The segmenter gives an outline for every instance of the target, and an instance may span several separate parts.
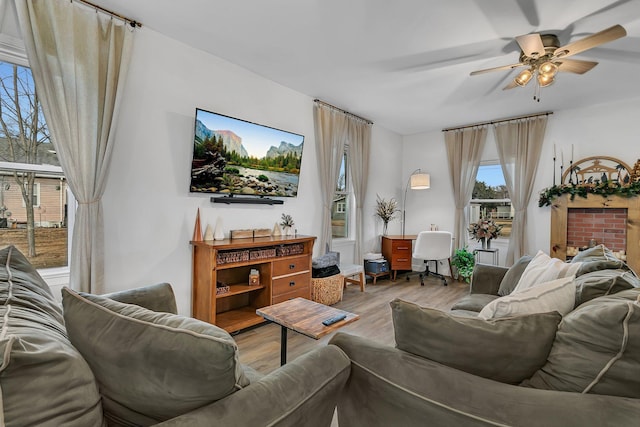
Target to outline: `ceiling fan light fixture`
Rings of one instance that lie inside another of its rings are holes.
[[[545,87],[551,85],[554,81],[555,80],[553,75],[547,74],[539,73],[537,77],[537,81],[538,81],[540,87]]]
[[[548,61],[543,63],[539,66],[538,71],[541,74],[552,76],[556,76],[555,75],[558,71],[558,65],[552,62]]]
[[[519,86],[524,87],[531,80],[533,76],[533,72],[531,70],[527,69],[522,71],[515,77],[514,82]]]

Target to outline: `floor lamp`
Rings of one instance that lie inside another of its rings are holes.
[[[421,169],[415,169],[411,174],[406,184],[404,194],[402,208],[402,237],[404,238],[405,234],[406,212],[405,208],[406,204],[407,190],[408,192],[409,187],[413,190],[421,190],[430,188],[430,175],[421,171]]]

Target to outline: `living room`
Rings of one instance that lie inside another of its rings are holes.
[[[440,230],[453,230],[455,206],[442,129],[551,111],[528,209],[527,233],[530,253],[550,250],[551,207],[538,207],[536,194],[553,183],[554,175],[559,174],[559,162],[553,164],[554,151],[563,152],[565,162],[593,156],[610,156],[632,164],[640,157],[634,122],[640,114],[640,91],[636,83],[639,49],[628,45],[640,36],[637,2],[589,1],[560,21],[552,21],[551,2],[537,2],[549,21],[513,28],[517,15],[502,18],[509,30],[496,31],[491,39],[517,35],[567,26],[574,21],[614,4],[622,4],[618,13],[601,13],[607,19],[597,20],[585,31],[592,33],[618,23],[626,27],[627,39],[618,41],[628,60],[616,61],[592,53],[599,66],[583,76],[565,75],[549,88],[543,88],[541,102],[532,101],[532,87],[502,91],[498,83],[507,84],[499,73],[488,78],[468,75],[474,70],[518,61],[515,51],[493,60],[454,64],[448,70],[456,90],[436,106],[438,114],[424,115],[424,124],[406,125],[402,120],[372,115],[366,104],[372,95],[362,92],[360,98],[341,103],[337,97],[317,92],[304,93],[262,76],[260,69],[249,69],[190,45],[147,25],[144,7],[154,10],[153,2],[96,1],[95,3],[143,23],[134,32],[133,48],[114,137],[115,143],[103,199],[104,225],[104,283],[98,293],[122,291],[150,283],[169,282],[173,287],[179,314],[191,314],[192,247],[190,241],[198,208],[203,225],[221,223],[227,237],[231,229],[272,228],[284,212],[293,216],[298,234],[317,236],[321,231],[320,170],[318,166],[313,116],[315,97],[373,121],[367,191],[363,204],[363,252],[379,252],[382,223],[374,215],[376,195],[402,201],[410,171],[421,169],[431,174],[430,190],[409,193],[406,203],[406,233],[414,234],[436,224]],[[305,135],[305,148],[297,197],[275,206],[210,204],[209,196],[189,193],[194,115],[196,107]],[[419,73],[400,74],[402,79],[423,81],[436,94],[440,80]],[[354,262],[352,240],[333,243],[345,262]],[[429,8],[411,1],[406,6],[418,8],[417,18],[433,23]],[[490,130],[484,159],[498,160]],[[311,66],[300,72],[311,79],[331,81],[331,76],[316,75]],[[239,21],[240,14],[224,19],[225,5],[214,8],[218,19]],[[452,40],[465,32],[465,18],[450,32]],[[315,21],[306,31],[319,33],[331,31]],[[389,234],[401,233],[401,221],[390,222]],[[462,41],[449,43],[463,45],[476,42],[470,33]],[[486,27],[496,23],[488,16],[477,14]],[[270,55],[263,46],[255,45],[255,55]],[[261,15],[267,7],[255,4],[255,15]],[[480,2],[469,1],[464,5],[477,10]],[[325,249],[316,245],[313,255],[321,255]],[[210,44],[225,44],[224,38],[210,40]],[[296,51],[278,51],[278,55],[296,55]],[[11,1],[2,0],[4,10],[10,10]],[[434,101],[425,96],[420,102],[428,105]],[[506,245],[500,246],[503,266]],[[196,5],[188,14],[201,14]],[[502,101],[510,107],[495,110]],[[616,68],[615,79],[606,74]],[[399,107],[396,116],[404,114],[404,108]],[[461,11],[452,7],[447,15]],[[180,25],[189,28],[187,20]]]

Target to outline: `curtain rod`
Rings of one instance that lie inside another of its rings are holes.
[[[457,127],[447,128],[442,130],[443,132],[468,128],[477,126],[481,126],[500,123],[515,120],[527,118],[536,117],[544,115],[548,116],[554,113],[550,111],[535,114],[519,116],[508,118],[490,121],[461,126]]]
[[[325,102],[318,99],[314,99],[314,102],[318,103],[343,113],[347,115],[363,121],[371,125],[375,124],[372,121],[344,110],[335,106]]]
[[[133,28],[139,27],[138,28],[142,27],[141,23],[137,21],[116,13],[97,5],[86,0],[71,0],[71,2],[76,1],[84,4],[95,9],[105,13],[111,16],[121,20],[125,22]]]

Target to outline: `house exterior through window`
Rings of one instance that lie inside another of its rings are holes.
[[[332,236],[334,239],[339,238],[348,238],[350,229],[350,208],[351,204],[350,199],[352,198],[347,153],[346,148],[342,158],[338,180],[336,184],[336,189],[334,197],[331,217],[332,229]]]
[[[30,261],[37,268],[64,267],[68,265],[68,207],[71,197],[55,150],[51,142],[30,70],[27,66],[2,61],[0,56],[0,245],[15,245]]]

